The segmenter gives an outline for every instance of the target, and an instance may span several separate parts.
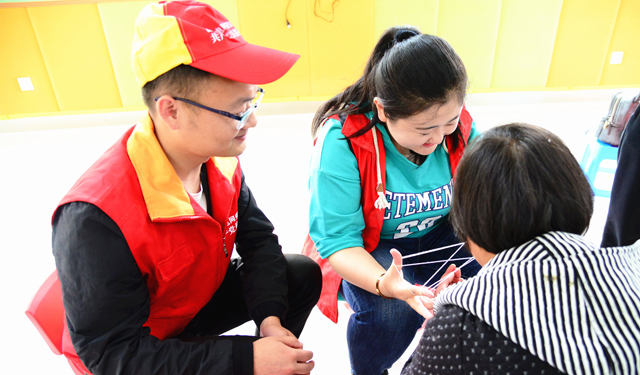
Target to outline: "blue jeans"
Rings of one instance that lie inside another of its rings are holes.
[[[343,280],[341,286],[341,292],[355,313],[350,316],[347,331],[347,337],[352,375],[376,375],[381,374],[398,360],[410,344],[424,321],[423,317],[413,310],[406,302],[395,299],[388,300],[364,290]],[[420,238],[406,238],[394,240],[381,240],[377,247],[371,254],[383,268],[388,269],[393,262],[389,250],[395,248],[404,256],[460,242],[447,221]],[[433,275],[443,263],[403,268],[404,279],[413,284],[423,284],[431,278],[430,284],[435,282],[445,273],[448,263],[434,276]],[[446,260],[456,251],[457,247],[447,249],[403,260],[403,263],[410,264],[438,260]],[[473,277],[482,267],[474,261],[461,269],[463,278]],[[460,258],[470,256],[466,247],[459,250],[453,258]],[[454,261],[459,267],[466,261]]]

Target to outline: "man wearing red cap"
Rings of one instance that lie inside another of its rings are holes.
[[[234,26],[210,5],[186,0],[147,5],[138,16],[133,46],[132,63],[149,113],[127,132],[75,183],[53,214],[53,250],[62,287],[68,328],[63,339],[63,352],[78,373],[113,374],[308,374],[313,367],[312,355],[297,339],[321,291],[321,274],[315,263],[300,255],[283,255],[272,225],[259,208],[244,180],[237,156],[243,152],[248,131],[257,124],[254,113],[265,92],[256,85],[276,81],[290,69],[299,56],[246,43]],[[261,337],[216,336],[253,319]],[[241,258],[231,259],[234,246]]]

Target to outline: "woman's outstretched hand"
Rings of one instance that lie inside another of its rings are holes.
[[[426,319],[430,319],[433,315],[426,305],[432,304],[432,300],[435,296],[431,289],[420,286],[413,285],[406,281],[402,274],[402,256],[397,250],[393,249],[390,252],[393,258],[392,264],[380,280],[379,287],[380,291],[383,295],[404,301],[409,304],[412,308]]]
[[[433,304],[435,297],[449,285],[462,281],[461,276],[461,271],[453,263],[448,267],[441,279],[441,282],[435,290],[427,287],[411,284],[405,280],[402,274],[402,255],[396,250],[391,248],[390,252],[393,258],[393,263],[379,281],[379,291],[385,296],[399,299],[404,301],[427,320],[433,317]]]

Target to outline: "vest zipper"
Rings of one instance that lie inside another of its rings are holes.
[[[225,258],[228,257],[228,252],[226,246],[226,238],[224,234],[223,237],[223,249],[225,254]]]

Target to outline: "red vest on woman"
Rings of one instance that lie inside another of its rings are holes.
[[[377,247],[379,241],[383,223],[384,209],[377,209],[374,204],[378,198],[378,189],[385,193],[386,181],[386,160],[382,134],[379,131],[375,132],[377,138],[378,152],[376,150],[372,130],[362,135],[354,138],[349,138],[351,146],[357,161],[361,182],[361,202],[365,225],[362,235],[365,250],[370,253]],[[338,319],[337,297],[342,278],[336,273],[327,260],[321,258],[312,240],[308,234],[301,254],[309,256],[320,265],[323,276],[323,285],[321,295],[317,305],[321,312],[336,324]],[[457,166],[463,154],[469,138],[473,121],[465,107],[463,106],[458,125],[462,135],[462,140],[454,151],[448,153],[453,178],[455,179]],[[347,116],[343,124],[342,134],[348,137],[369,124],[369,119],[363,114]],[[446,136],[446,150],[452,150],[453,146],[451,137]],[[379,161],[381,173],[381,186],[378,186],[377,163]],[[329,118],[340,120],[338,116],[333,116]]]
[[[206,163],[212,210],[212,217],[187,193],[155,136],[152,120],[147,116],[138,124],[125,133],[75,184],[60,203],[59,207],[74,200],[92,203],[107,214],[120,228],[146,282],[150,296],[150,314],[145,326],[150,328],[152,335],[162,340],[179,334],[215,293],[225,276],[234,244],[237,226],[238,203],[242,174],[237,158],[211,158]],[[86,371],[76,354],[65,329],[63,343],[63,351],[66,357]]]

